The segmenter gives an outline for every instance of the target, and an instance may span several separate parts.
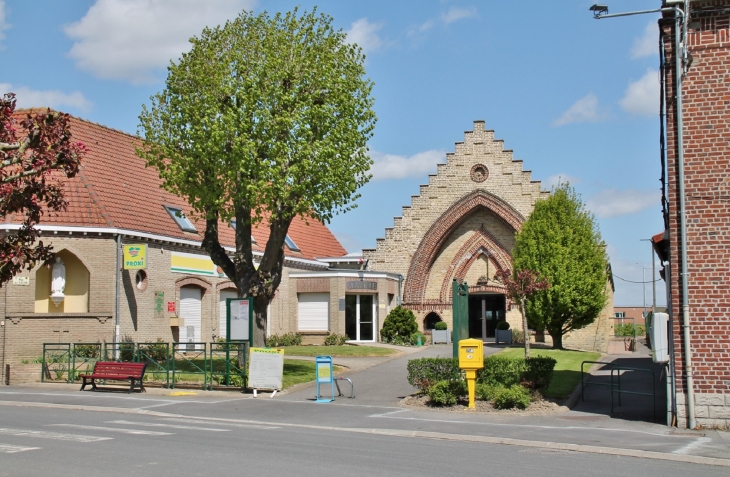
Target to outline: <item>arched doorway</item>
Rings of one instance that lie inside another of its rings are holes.
[[[424,331],[429,331],[434,329],[436,324],[442,320],[438,313],[434,312],[429,312],[424,319]]]
[[[180,316],[184,321],[184,326],[180,327],[179,341],[182,343],[195,343],[201,341],[202,315],[202,297],[203,291],[200,287],[194,286],[184,286],[180,288]],[[195,349],[195,345],[187,344],[184,349],[191,351]]]

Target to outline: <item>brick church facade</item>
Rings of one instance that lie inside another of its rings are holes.
[[[452,324],[452,283],[454,279],[465,280],[470,286],[470,336],[492,338],[497,322],[507,320],[513,329],[522,329],[521,316],[517,307],[505,298],[503,287],[492,279],[498,270],[511,270],[511,252],[515,244],[515,234],[532,211],[536,201],[550,194],[541,190],[540,181],[532,181],[530,171],[523,170],[522,161],[514,160],[512,151],[504,149],[503,141],[495,139],[494,131],[486,130],[484,121],[475,121],[473,131],[466,131],[463,142],[456,143],[455,152],[447,154],[446,164],[438,164],[437,174],[429,176],[429,184],[421,186],[419,195],[413,197],[411,205],[403,208],[403,216],[395,218],[393,227],[386,229],[385,237],[378,240],[375,249],[363,250],[370,270],[383,270],[403,276],[402,304],[415,313],[422,327],[428,329],[438,320]],[[566,347],[607,352],[613,312],[613,289],[611,283],[607,285],[608,305],[592,325],[565,336],[564,343]],[[483,327],[482,318],[485,314],[486,322]]]

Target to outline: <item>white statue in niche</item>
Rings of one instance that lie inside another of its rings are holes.
[[[65,285],[66,281],[65,277],[66,273],[64,264],[60,257],[56,257],[55,262],[53,266],[52,273],[52,281],[51,286],[52,296],[64,296]]]

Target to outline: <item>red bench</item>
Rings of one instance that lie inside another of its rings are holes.
[[[143,383],[143,378],[146,368],[147,363],[104,362],[100,361],[95,363],[93,372],[89,375],[79,375],[84,381],[79,391],[83,391],[87,384],[91,384],[92,390],[96,391],[98,389],[95,382],[96,379],[123,381],[130,380],[129,394],[137,387],[143,392],[146,392]]]

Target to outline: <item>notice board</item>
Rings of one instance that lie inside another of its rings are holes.
[[[249,372],[248,385],[251,389],[266,390],[278,390],[282,389],[284,350],[279,349],[257,348],[250,348]]]
[[[229,341],[250,341],[252,324],[253,304],[253,297],[246,297],[244,298],[231,298],[227,299],[227,335]]]

